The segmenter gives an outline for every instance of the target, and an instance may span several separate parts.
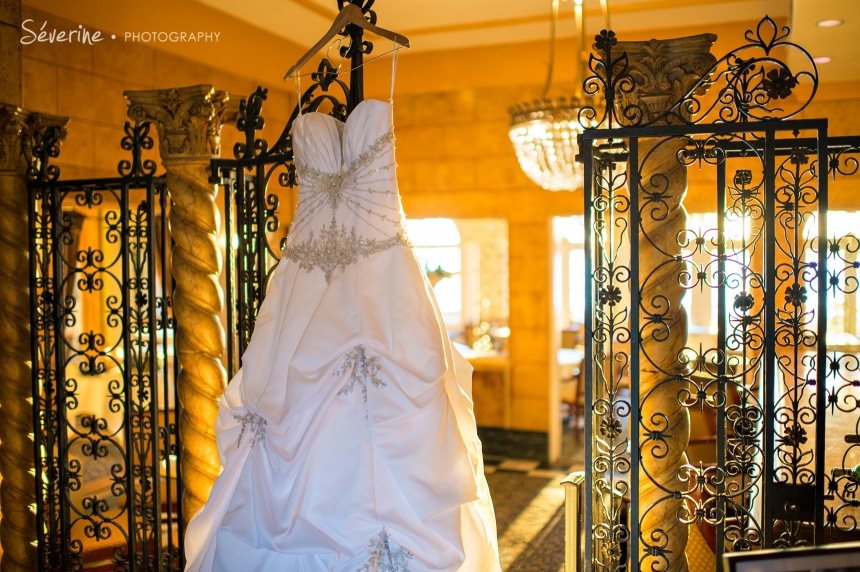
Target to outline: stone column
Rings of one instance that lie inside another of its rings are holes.
[[[185,524],[206,501],[220,469],[214,429],[220,398],[226,386],[226,372],[221,360],[225,347],[225,334],[221,321],[223,294],[219,281],[222,265],[221,252],[217,239],[221,217],[216,202],[217,187],[208,182],[210,161],[220,153],[220,131],[223,124],[236,116],[238,104],[233,105],[225,91],[215,91],[211,85],[197,85],[183,88],[123,92],[129,103],[128,116],[134,121],[152,121],[157,127],[160,155],[167,174],[167,184],[171,199],[169,218],[170,232],[175,244],[172,253],[172,271],[176,283],[173,304],[177,324],[176,341],[177,353],[181,369],[177,381],[181,412],[179,427],[182,450],[180,465],[184,492],[182,502]]]
[[[689,529],[678,522],[683,499],[667,499],[665,490],[684,491],[690,485],[679,480],[679,468],[688,463],[686,452],[690,434],[688,410],[679,404],[679,391],[687,385],[683,382],[665,383],[670,376],[687,374],[687,366],[678,361],[678,353],[687,343],[687,315],[681,303],[685,290],[680,283],[680,275],[687,268],[683,262],[673,262],[671,258],[682,254],[676,235],[687,226],[687,214],[682,202],[687,189],[687,168],[678,161],[677,153],[687,145],[685,140],[639,139],[639,202],[642,215],[639,237],[640,293],[642,312],[640,324],[647,324],[647,315],[662,315],[662,324],[643,326],[640,351],[639,396],[649,396],[640,402],[640,442],[644,441],[644,432],[654,431],[666,434],[665,441],[652,441],[641,447],[641,465],[638,494],[641,541],[634,556],[642,560],[641,569],[668,572],[687,572],[686,546]],[[709,52],[717,36],[704,34],[684,38],[638,42],[618,42],[612,53],[627,52],[635,89],[619,102],[619,113],[629,104],[637,105],[644,114],[643,123],[650,123],[670,109],[717,61]],[[662,556],[644,555],[644,547],[665,545]],[[662,203],[648,202],[652,193],[660,193]],[[668,339],[653,336],[668,329]],[[658,215],[652,215],[652,207],[660,210]],[[666,125],[665,119],[654,124]]]
[[[29,258],[26,173],[32,159],[32,137],[35,132],[53,124],[63,128],[69,119],[29,112],[13,105],[0,104],[0,309],[0,379],[0,504],[0,543],[3,551],[0,560],[0,572],[30,571],[36,569],[37,548],[32,544],[36,539],[36,517],[30,506],[36,502],[33,470],[34,466],[33,419],[30,338]]]

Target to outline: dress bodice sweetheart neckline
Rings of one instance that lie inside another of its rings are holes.
[[[360,108],[367,103],[372,102],[380,103],[389,107],[389,108],[393,108],[392,104],[383,100],[368,98],[370,99],[365,99],[360,102],[347,117],[346,120],[342,120],[330,114],[317,111],[312,111],[298,115],[294,121],[294,124],[302,118],[307,116],[318,115],[329,117],[333,120],[344,125],[350,121],[350,118],[354,117]]]

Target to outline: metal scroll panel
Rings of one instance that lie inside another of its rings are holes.
[[[291,221],[297,200],[296,179],[292,148],[292,123],[300,114],[297,106],[275,144],[271,148],[259,132],[266,126],[262,111],[269,90],[259,87],[250,97],[240,102],[240,116],[237,126],[245,136],[245,142],[234,145],[234,159],[216,159],[212,161],[213,182],[224,187],[227,266],[226,270],[228,374],[233,376],[240,367],[240,360],[250,340],[256,318],[265,295],[269,279],[279,260],[289,227],[281,220]],[[337,76],[338,70],[324,58],[312,76],[313,83],[302,93],[300,105],[302,114],[326,110],[339,121],[346,121],[348,106],[339,100],[349,100],[350,88]],[[286,216],[280,211],[283,203],[290,205]],[[277,185],[269,185],[272,180],[277,180]]]
[[[120,178],[58,181],[58,170],[29,183],[31,318],[37,528],[40,571],[93,569],[123,571],[182,570],[181,487],[178,471],[178,402],[175,383],[178,365],[174,357],[174,320],[171,307],[172,285],[168,224],[169,202],[165,179],[154,176],[155,164],[140,159],[140,151],[151,147],[147,124],[127,125],[123,148],[132,150],[133,160],[120,162]]]
[[[646,127],[585,131],[582,153],[586,166],[586,212],[588,261],[587,368],[589,404],[586,490],[594,491],[586,510],[587,529],[586,566],[594,570],[663,570],[679,558],[673,537],[694,532],[713,539],[717,561],[726,552],[860,539],[857,528],[860,443],[857,418],[860,377],[857,349],[835,335],[828,339],[830,300],[838,298],[842,321],[857,323],[846,300],[858,293],[857,235],[833,236],[827,229],[829,183],[857,171],[857,138],[828,139],[825,120],[798,121]],[[717,181],[706,193],[716,209],[716,219],[693,225],[683,206],[688,172],[699,171],[696,181]],[[697,292],[714,300],[715,330],[693,332],[681,299]],[[690,425],[711,429],[705,439],[690,439]]]

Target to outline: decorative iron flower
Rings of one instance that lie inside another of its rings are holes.
[[[148,301],[148,297],[146,293],[140,292],[138,292],[135,297],[136,302],[137,306],[142,307],[147,305]]]
[[[784,435],[780,440],[789,446],[798,447],[808,441],[806,429],[795,423],[786,427]]]
[[[782,212],[791,214],[795,210],[796,206],[795,202],[791,200],[786,200],[784,201],[778,201],[779,209]]]
[[[745,169],[740,169],[736,171],[734,178],[734,185],[737,187],[741,187],[746,186],[752,183],[752,174],[751,170]]]
[[[767,72],[767,77],[762,81],[761,86],[771,99],[775,99],[786,98],[790,96],[792,91],[798,84],[796,79],[787,68],[783,68],[773,69]]]
[[[758,195],[757,189],[742,189],[738,194],[741,204],[746,203],[750,201]]]
[[[736,295],[733,304],[735,309],[741,312],[746,312],[753,308],[754,303],[754,299],[752,295],[746,291],[742,291],[740,294]]]
[[[786,289],[785,296],[786,302],[791,304],[796,307],[800,307],[803,303],[807,301],[807,291],[806,287],[799,284],[793,284]]]
[[[600,423],[600,433],[605,437],[610,438],[614,438],[620,434],[622,430],[622,425],[620,420],[613,416],[602,419]]]
[[[621,556],[621,550],[620,543],[613,541],[602,544],[602,551],[607,558],[613,560],[619,559]]]
[[[605,288],[601,288],[599,292],[599,302],[601,306],[606,304],[613,306],[621,301],[621,293],[620,288],[616,286]]]
[[[809,163],[809,157],[808,153],[806,149],[798,148],[797,147],[792,149],[790,156],[790,164],[801,165]]]
[[[599,35],[595,36],[595,40],[596,48],[601,51],[605,51],[609,48],[617,44],[617,38],[615,37],[615,33],[611,30],[601,30]]]

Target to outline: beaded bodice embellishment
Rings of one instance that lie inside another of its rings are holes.
[[[402,227],[401,212],[396,201],[385,200],[396,191],[394,168],[396,163],[376,164],[393,149],[394,135],[392,129],[380,136],[353,162],[335,173],[325,172],[297,162],[296,171],[300,185],[306,194],[301,203],[290,231],[290,235],[296,235],[321,213],[322,209],[331,209],[331,222],[321,227],[317,236],[312,230],[304,240],[296,244],[289,244],[282,254],[308,272],[315,269],[322,270],[328,284],[334,271],[357,262],[359,258],[398,246],[411,246]],[[342,205],[354,214],[356,219],[380,234],[383,238],[368,238],[358,235],[355,230],[337,222],[337,211]],[[342,137],[343,124],[338,122],[338,133]]]
[[[323,225],[319,237],[315,238],[312,230],[308,239],[292,247],[285,249],[284,254],[290,259],[298,263],[299,267],[309,272],[315,268],[324,271],[326,283],[329,283],[332,274],[337,267],[343,268],[358,261],[359,256],[367,257],[373,254],[396,246],[409,244],[403,235],[399,233],[385,240],[381,240],[361,238],[357,236],[354,227],[348,233],[345,224],[338,228],[336,220],[333,216],[329,227]]]

